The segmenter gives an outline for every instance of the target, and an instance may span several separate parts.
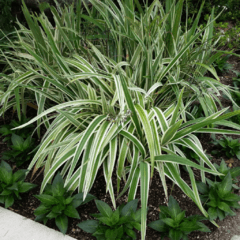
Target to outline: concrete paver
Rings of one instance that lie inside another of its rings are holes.
[[[47,227],[30,219],[28,219],[18,214],[4,208],[0,207],[0,240],[76,240],[76,239],[66,235],[65,236],[61,233]]]
[[[236,235],[232,237],[231,240],[240,240],[240,236],[238,235]]]

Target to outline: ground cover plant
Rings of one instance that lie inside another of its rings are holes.
[[[40,16],[31,15],[25,5],[23,11],[28,25],[28,29],[19,23],[18,40],[9,43],[9,50],[3,52],[1,56],[6,58],[10,74],[2,76],[0,80],[4,87],[0,97],[1,104],[0,115],[14,106],[19,114],[26,112],[26,105],[30,102],[37,105],[37,116],[28,122],[14,129],[19,129],[36,122],[39,136],[41,124],[45,126],[46,132],[28,169],[44,167],[44,177],[41,188],[41,194],[59,170],[65,181],[66,190],[83,193],[83,201],[94,184],[98,172],[102,167],[106,183],[106,189],[111,197],[113,206],[116,210],[116,202],[112,179],[114,168],[117,175],[117,194],[118,198],[128,191],[128,202],[134,200],[140,181],[141,201],[141,237],[145,240],[148,193],[155,168],[158,173],[163,185],[166,198],[168,194],[166,178],[170,179],[197,205],[205,217],[209,217],[201,202],[192,168],[200,169],[201,179],[205,183],[205,173],[221,175],[206,155],[198,138],[195,133],[239,134],[240,126],[225,120],[240,113],[240,111],[225,113],[228,109],[224,108],[218,111],[217,105],[222,105],[218,97],[222,91],[233,102],[228,86],[221,84],[212,63],[224,53],[215,51],[216,43],[213,39],[214,9],[204,28],[198,26],[203,4],[191,26],[181,26],[181,18],[183,1],[166,1],[165,8],[156,0],[149,6],[141,6],[138,1],[121,1],[116,5],[110,0],[101,1],[91,0],[91,8],[83,2],[83,9],[79,3],[75,13],[73,7],[57,8],[42,4],[42,12]],[[198,100],[204,115],[191,120],[186,119],[185,110]],[[193,160],[189,160],[181,150],[181,146],[194,151],[200,159],[197,163]],[[181,178],[179,165],[185,165],[192,184],[190,186]],[[50,8],[54,18],[53,25],[43,12],[46,7]],[[120,193],[120,184],[123,178],[125,185]],[[234,129],[219,129],[215,126],[223,126]],[[211,73],[212,78],[204,76],[207,72]]]
[[[219,180],[223,180],[224,177],[229,173],[230,173],[233,183],[232,187],[238,189],[238,186],[237,188],[236,184],[238,181],[237,182],[237,177],[240,176],[240,167],[229,168],[226,164],[224,160],[222,158],[222,160],[220,165],[214,164],[216,168],[219,172],[223,174],[224,175],[220,176],[217,177],[221,179]]]
[[[231,70],[232,70],[233,66],[229,63],[227,62],[230,56],[231,55],[228,55],[221,57],[215,60],[214,64],[213,64],[217,72],[217,73],[222,75],[222,74]]]
[[[113,212],[110,206],[109,206],[104,202],[99,200],[95,200],[96,205],[100,213],[92,214],[97,220],[88,220],[84,222],[79,223],[78,226],[85,231],[90,233],[94,236],[99,240],[110,240],[133,239],[137,239],[136,231],[135,233],[134,228],[141,231],[141,209],[137,210],[138,198],[129,202],[125,205],[123,204],[120,206]]]
[[[39,195],[34,196],[41,201],[40,206],[33,212],[36,216],[36,221],[43,221],[45,225],[49,219],[54,219],[57,226],[64,235],[67,231],[68,225],[68,217],[80,219],[79,213],[76,209],[77,207],[90,201],[96,198],[90,194],[88,194],[84,201],[82,193],[71,195],[72,193],[68,191],[64,186],[64,182],[59,172],[55,177],[51,185],[47,185],[44,192]]]
[[[229,215],[234,217],[235,213],[232,209],[236,208],[234,209],[240,208],[239,202],[240,198],[240,196],[236,195],[237,194],[232,193],[233,189],[232,182],[232,178],[230,172],[224,177],[224,179],[220,182],[216,182],[218,181],[212,182],[211,180],[207,179],[207,184],[202,182],[197,184],[199,191],[203,194],[199,197],[201,197],[202,202],[208,206],[208,210],[209,216],[210,219],[214,219],[218,218],[222,220]]]
[[[233,109],[238,109],[238,108],[240,101],[239,86],[240,77],[240,73],[237,71],[235,71],[236,77],[233,78],[234,91],[232,91],[232,96],[234,100],[237,104],[237,106],[232,106],[235,108]],[[236,116],[232,118],[233,121],[237,123],[239,123],[240,122],[239,120],[239,116]]]
[[[220,41],[219,42],[219,48],[224,49],[230,50],[233,52],[239,52],[240,42],[239,43],[240,25],[239,27],[240,22],[232,22],[231,20],[228,22],[220,22],[216,24],[215,25],[215,31],[216,35],[220,35],[222,36]],[[231,26],[231,24],[234,24],[234,26]]]
[[[3,161],[1,161],[0,168],[0,203],[1,203],[5,204],[5,208],[7,208],[13,205],[14,201],[17,199],[21,199],[21,198],[20,194],[23,193],[27,192],[36,187],[36,185],[31,183],[25,182],[24,182],[26,175],[27,170],[18,170],[17,172],[13,173],[11,166],[7,163]]]
[[[187,120],[193,120],[197,118],[204,117],[204,113],[202,108],[201,105],[196,105],[189,107],[186,112]]]
[[[209,232],[210,230],[201,222],[199,221],[204,220],[206,220],[206,218],[202,216],[198,215],[195,215],[188,217],[185,216],[185,211],[182,211],[177,202],[171,195],[169,198],[168,207],[164,206],[160,206],[159,220],[150,223],[148,226],[152,228],[157,231],[161,232],[161,239],[164,239],[165,236],[169,237],[170,239],[175,240],[188,239],[188,234],[194,231],[199,230],[197,231]]]
[[[24,116],[20,116],[21,121],[12,120],[10,123],[11,124],[7,124],[1,125],[0,130],[0,135],[4,137],[3,142],[7,142],[8,146],[11,144],[11,139],[13,134],[17,135],[25,139],[26,139],[33,134],[34,126],[32,125],[28,125],[26,128],[15,130],[16,131],[12,130],[12,129],[21,125],[29,121],[31,119],[28,119]]]
[[[224,153],[227,157],[232,158],[230,157],[236,156],[240,161],[240,144],[239,139],[233,139],[230,137],[223,136],[225,137],[218,139],[214,138],[216,139],[212,142],[216,147],[217,145],[218,149],[211,152],[213,155],[217,155],[220,156],[220,154]]]
[[[4,151],[2,154],[2,159],[5,160],[9,160],[16,163],[17,167],[19,167],[26,162],[32,160],[32,158],[35,152],[34,150],[36,147],[34,138],[32,138],[33,130],[33,125],[30,125],[26,128],[13,131],[12,129],[21,125],[27,122],[29,120],[24,117],[25,116],[20,116],[20,121],[12,120],[10,124],[6,124],[1,126],[0,130],[0,134],[4,137],[3,141],[5,142],[6,141],[10,150]]]
[[[3,152],[2,157],[3,160],[9,160],[15,162],[18,167],[22,165],[24,163],[31,160],[34,154],[35,153],[31,151],[36,147],[34,143],[34,139],[30,136],[26,139],[25,140],[20,136],[17,135],[13,133],[11,139],[12,144],[10,147],[11,149],[7,151]]]

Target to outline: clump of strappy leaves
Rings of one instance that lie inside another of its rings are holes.
[[[166,236],[173,240],[179,240],[181,239],[186,240],[188,239],[187,235],[193,231],[197,231],[210,232],[209,228],[208,228],[201,222],[199,221],[206,220],[206,217],[198,215],[194,215],[187,217],[185,215],[185,211],[182,211],[179,205],[175,199],[171,196],[169,198],[168,207],[166,206],[159,206],[160,210],[159,216],[159,220],[151,222],[148,226],[159,232],[161,232],[161,238],[162,240]]]
[[[240,189],[236,184],[238,181],[236,178],[239,176],[240,176],[240,167],[229,168],[223,159],[222,160],[222,161],[220,165],[217,165],[215,162],[214,165],[218,171],[219,172],[223,174],[224,175],[219,175],[215,177],[219,179],[222,181],[227,174],[230,173],[231,177],[233,182],[232,187],[236,189]]]
[[[96,205],[100,213],[96,214],[91,214],[98,220],[88,220],[80,223],[78,226],[85,231],[92,234],[94,236],[99,240],[108,240],[137,239],[136,233],[133,229],[141,230],[141,209],[137,210],[138,199],[136,199],[129,202],[125,205],[124,204],[120,206],[113,212],[110,206],[109,206],[104,202],[99,200],[95,200]]]
[[[21,129],[17,130],[13,130],[11,129],[21,125],[28,121],[29,120],[23,117],[21,121],[19,122],[18,122],[14,120],[8,125],[3,125],[0,129],[0,135],[5,136],[4,141],[6,141],[11,149],[2,153],[2,159],[5,160],[9,160],[15,162],[18,167],[20,167],[23,163],[31,160],[35,151],[32,150],[35,148],[35,141],[36,140],[31,137],[33,125],[31,125],[26,128]]]
[[[214,141],[212,142],[218,149],[213,150],[211,153],[211,154],[215,155],[220,156],[224,153],[226,156],[230,158],[236,156],[240,161],[240,144],[239,139],[233,139],[230,137],[223,136],[225,137],[221,138],[218,141],[214,136]]]
[[[23,193],[27,192],[37,186],[37,185],[31,183],[25,182],[24,182],[27,170],[18,170],[17,172],[13,173],[13,172],[10,165],[4,161],[1,161],[0,168],[0,203],[5,204],[5,208],[7,208],[13,205],[14,201],[18,199],[20,200],[21,198],[20,194]]]
[[[68,226],[68,217],[80,219],[79,213],[76,208],[96,198],[89,193],[83,202],[83,193],[72,195],[72,192],[68,191],[64,186],[64,182],[62,177],[59,172],[53,180],[52,184],[47,184],[44,192],[40,195],[35,195],[35,197],[41,201],[40,206],[34,211],[35,217],[36,215],[35,221],[43,222],[45,225],[49,219],[55,219],[55,224],[64,235],[67,232]]]
[[[200,198],[204,205],[207,206],[210,220],[214,220],[214,219],[218,218],[222,221],[227,215],[234,216],[235,214],[236,213],[232,210],[240,208],[238,201],[240,201],[240,196],[237,195],[233,193],[233,183],[230,171],[229,171],[220,183],[216,181],[214,182],[206,178],[207,184],[206,184],[202,182],[198,182],[197,185],[199,192],[203,195],[200,195]]]

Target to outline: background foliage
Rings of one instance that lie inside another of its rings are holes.
[[[5,32],[7,32],[13,29],[14,24],[15,20],[15,18],[12,14],[12,3],[16,0],[0,0],[0,29]],[[0,38],[2,36],[1,32],[0,34]]]
[[[218,14],[223,10],[221,9],[226,8],[225,10],[218,19],[217,22],[220,22],[231,21],[235,22],[240,20],[240,2],[237,0],[227,0],[229,1],[221,0],[205,0],[205,3],[203,9],[203,14],[201,20],[202,21],[206,20],[206,15],[210,15],[213,7],[217,8],[216,9],[216,14]],[[198,0],[198,1],[191,0],[187,0],[187,5],[189,9],[189,13],[192,14],[197,14],[197,10],[200,5],[201,5],[202,1]]]

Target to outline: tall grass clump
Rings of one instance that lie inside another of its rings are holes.
[[[136,0],[117,1],[117,5],[110,0],[90,0],[91,6],[82,1],[75,7],[58,8],[42,5],[42,13],[39,17],[31,14],[23,3],[23,11],[28,24],[28,28],[19,23],[18,40],[9,43],[9,50],[2,52],[12,73],[1,77],[0,81],[4,84],[5,89],[1,94],[1,116],[8,109],[14,107],[19,114],[26,111],[26,106],[29,102],[37,104],[37,116],[21,127],[37,121],[37,130],[40,135],[40,126],[44,125],[47,130],[29,167],[37,169],[44,167],[44,177],[41,187],[41,193],[59,170],[64,178],[66,188],[72,191],[84,192],[84,199],[92,187],[99,170],[103,169],[106,185],[106,190],[110,195],[115,209],[116,202],[112,179],[113,172],[116,168],[117,182],[117,197],[121,196],[128,191],[128,201],[134,200],[140,183],[141,205],[142,239],[145,239],[148,193],[155,168],[161,179],[166,197],[168,196],[166,177],[180,187],[183,192],[194,201],[204,215],[208,216],[200,201],[194,174],[192,168],[198,169],[201,174],[201,181],[205,182],[205,173],[220,175],[205,153],[198,138],[194,133],[210,133],[239,134],[240,126],[225,120],[240,113],[240,110],[226,114],[227,108],[222,108],[218,97],[221,91],[231,98],[229,88],[221,83],[212,64],[223,53],[215,51],[218,39],[213,38],[214,9],[204,29],[197,27],[203,4],[191,26],[181,24],[183,1],[167,0],[165,8],[156,0],[150,5],[142,5]],[[204,116],[187,122],[187,108],[198,101],[204,112]],[[186,158],[181,149],[181,145],[197,153],[200,160],[195,162]],[[191,182],[190,186],[181,177],[179,165],[186,166]],[[50,8],[55,21],[51,23],[44,13],[45,7]],[[120,181],[125,179],[125,187],[120,191]],[[219,125],[228,127],[228,130],[218,129]]]

